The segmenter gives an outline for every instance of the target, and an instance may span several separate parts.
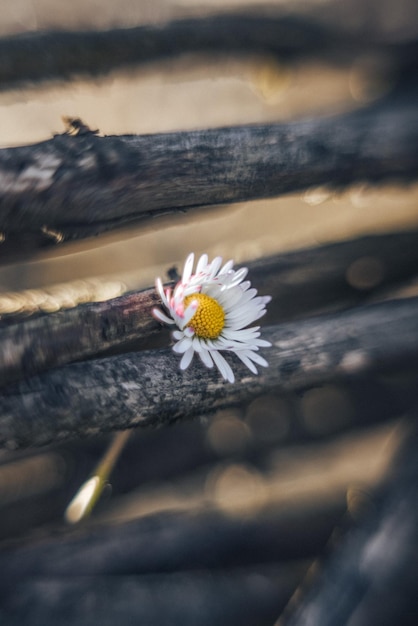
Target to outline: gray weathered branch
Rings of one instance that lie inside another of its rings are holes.
[[[271,323],[305,315],[310,311],[332,307],[340,307],[355,304],[376,291],[418,275],[418,232],[409,232],[367,237],[289,253],[259,260],[248,264],[251,280],[261,293],[272,295],[273,300],[269,307],[267,320]],[[0,323],[0,388],[13,381],[39,373],[44,370],[85,358],[94,356],[132,341],[149,337],[160,329],[160,325],[151,317],[151,309],[160,303],[153,288],[140,292],[131,293],[100,303],[82,304],[74,308],[40,316],[11,320],[6,316]]]
[[[101,137],[88,133],[72,136],[64,134],[39,144],[0,150],[0,228],[4,241],[0,245],[0,259],[23,254],[26,249],[90,236],[150,217],[209,205],[270,197],[324,184],[339,188],[361,181],[373,183],[416,180],[418,169],[418,109],[415,102],[393,100],[358,111],[339,116],[280,124],[245,126],[219,129],[139,136]]]
[[[12,386],[0,394],[0,442],[1,446],[22,447],[44,444],[69,437],[84,436],[110,430],[139,426],[157,426],[241,403],[269,390],[288,390],[373,371],[387,371],[418,366],[418,297],[384,303],[264,329],[263,336],[272,342],[273,348],[261,350],[271,365],[257,376],[253,375],[232,356],[228,358],[236,373],[236,384],[226,384],[215,369],[207,370],[196,360],[186,372],[178,370],[178,357],[168,349],[128,354],[69,365]]]
[[[151,314],[152,308],[161,302],[153,288],[139,292],[131,293],[100,303],[82,304],[74,308],[26,320],[16,324],[0,326],[0,387],[13,380],[97,354],[135,339],[147,337],[159,330],[162,326],[155,321]]]

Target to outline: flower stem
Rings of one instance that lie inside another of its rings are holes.
[[[116,433],[102,458],[89,478],[81,486],[67,507],[64,516],[65,520],[71,524],[77,523],[89,516],[99,499],[108,480],[110,474],[130,436],[132,430],[125,430]]]

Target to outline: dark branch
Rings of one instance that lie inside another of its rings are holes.
[[[33,318],[14,325],[0,327],[0,388],[12,380],[32,375],[41,371],[100,353],[132,340],[147,337],[161,329],[161,325],[154,320],[151,314],[152,308],[161,303],[153,288],[140,292],[130,293],[114,299],[99,303],[83,304],[75,308]]]
[[[359,626],[374,624],[381,626],[390,626],[394,623],[413,626],[416,622],[418,611],[416,588],[418,569],[416,556],[418,548],[418,438],[416,428],[407,434],[410,439],[403,447],[393,474],[383,489],[374,511],[360,523],[358,528],[354,528],[324,566],[323,571],[304,598],[298,595],[298,604],[287,618],[283,617],[280,622],[283,626],[305,626],[311,622],[311,616],[315,614],[315,623],[325,626],[338,626],[355,622]]]
[[[368,237],[280,255],[247,264],[252,282],[262,294],[270,294],[274,298],[269,307],[267,321],[271,323],[304,316],[310,311],[354,305],[378,290],[408,279],[418,274],[418,231]],[[162,327],[151,318],[151,308],[160,303],[153,288],[142,292],[132,293],[101,303],[82,304],[75,308],[32,318],[15,319],[6,317],[0,322],[0,388],[8,383],[73,361],[94,356],[132,341],[148,338]]]
[[[143,576],[85,576],[80,571],[78,576],[67,578],[41,578],[23,581],[14,587],[3,586],[3,596],[0,608],[0,621],[9,626],[54,626],[60,624],[83,626],[91,626],[98,623],[102,626],[112,626],[116,623],[155,626],[166,624],[172,626],[251,626],[255,624],[273,624],[275,618],[284,608],[304,572],[304,563],[264,568],[257,565],[250,569],[217,572],[203,571]]]
[[[325,59],[332,64],[351,61],[360,54],[385,52],[400,64],[416,62],[417,41],[404,41],[402,28],[392,30],[390,36],[379,28],[379,20],[374,21],[373,28],[345,28],[346,19],[323,20],[319,16],[283,15],[271,11],[262,16],[259,11],[247,14],[228,14],[198,18],[183,19],[156,26],[150,25],[105,31],[28,33],[0,39],[0,83],[2,89],[43,80],[66,80],[82,76],[99,76],[120,68],[127,68],[152,62],[169,59],[185,54],[206,54],[215,55],[231,53],[238,56],[273,55],[287,62],[305,58]],[[413,22],[414,6],[411,2],[410,21]],[[377,17],[383,12],[378,9]]]
[[[142,136],[100,137],[93,133],[76,136],[60,135],[37,145],[0,150],[0,229],[5,240],[0,246],[3,259],[24,252],[25,247],[51,245],[93,235],[157,215],[205,206],[275,196],[322,184],[340,188],[362,180],[372,183],[416,180],[418,169],[418,109],[413,101],[401,103],[394,100],[346,115],[283,124],[249,126]]]
[[[178,370],[178,358],[169,349],[129,354],[70,365],[10,387],[0,396],[0,433],[2,446],[21,447],[44,444],[64,438],[90,435],[100,432],[137,426],[157,426],[245,402],[263,392],[296,389],[348,376],[356,376],[369,372],[411,368],[418,365],[418,297],[406,300],[394,301],[265,329],[263,336],[272,342],[273,347],[262,351],[271,365],[258,376],[253,375],[233,357],[229,359],[236,373],[237,382],[232,385],[224,383],[216,370],[206,370],[197,360],[185,373]]]
[[[244,567],[253,564],[270,563],[313,558],[323,550],[330,535],[345,513],[344,498],[330,498],[330,501],[284,508],[272,507],[268,512],[257,515],[256,519],[247,519],[243,516],[231,518],[207,507],[202,511],[193,513],[165,512],[110,527],[95,528],[82,532],[74,530],[61,534],[58,539],[51,538],[34,545],[29,544],[13,550],[3,550],[0,554],[0,562],[4,579],[17,581],[27,577],[42,576],[53,577],[85,575],[138,575],[186,570]],[[169,545],[164,538],[169,531],[170,535]]]

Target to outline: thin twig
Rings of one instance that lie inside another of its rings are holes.
[[[113,438],[103,457],[90,477],[87,481],[83,483],[69,504],[65,512],[65,518],[68,523],[74,524],[81,521],[90,515],[101,495],[111,473],[113,468],[129,438],[131,431],[125,430],[117,433]]]

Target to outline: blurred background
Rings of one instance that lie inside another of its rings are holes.
[[[311,507],[332,512],[332,524],[345,516],[347,508],[354,520],[358,512],[373,506],[372,488],[382,479],[403,432],[402,411],[391,411],[388,398],[405,382],[378,376],[356,384],[340,382],[298,393],[262,396],[246,406],[160,431],[134,433],[116,468],[109,486],[87,526],[136,519],[154,512],[215,510],[236,519],[252,519],[279,511],[296,511]],[[370,187],[362,183],[339,193],[325,187],[272,199],[208,208],[197,215],[183,214],[142,225],[38,254],[29,260],[0,267],[0,314],[36,310],[52,311],[73,306],[78,302],[108,299],[128,290],[152,286],[155,276],[165,276],[168,268],[181,265],[189,251],[234,258],[237,265],[264,256],[366,235],[418,227],[418,185]],[[311,62],[287,65],[268,57],[241,60],[231,55],[216,59],[187,56],[133,70],[114,72],[103,78],[49,84],[0,92],[0,148],[40,142],[64,131],[63,116],[77,117],[103,135],[153,133],[254,123],[277,122],[337,114],[356,109],[385,95],[391,88],[390,72],[383,59],[361,56],[343,68]],[[33,451],[0,453],[0,538],[7,542],[22,536],[39,537],[64,528],[63,513],[70,499],[98,461],[109,440],[103,437]],[[46,29],[98,29],[162,23],[172,19],[265,5],[256,1],[142,0],[71,0],[20,0],[2,3],[1,36]],[[284,11],[327,6],[326,0],[273,3]],[[381,398],[370,412],[370,398]]]

